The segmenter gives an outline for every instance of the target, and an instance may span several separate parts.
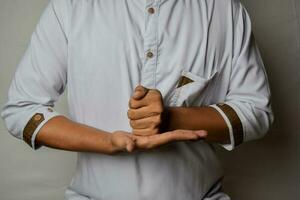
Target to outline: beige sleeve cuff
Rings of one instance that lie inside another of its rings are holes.
[[[236,111],[229,105],[225,103],[217,103],[219,104],[210,105],[210,107],[212,107],[216,109],[221,115],[226,123],[229,130],[230,138],[230,144],[221,144],[222,146],[228,150],[232,150],[243,142],[243,135],[244,133],[242,123]]]
[[[42,146],[36,142],[36,137],[39,131],[45,123],[55,116],[61,115],[61,114],[57,112],[50,107],[43,107],[36,110],[36,111],[28,121],[25,126],[23,130],[23,140],[31,147],[35,150],[39,149]]]

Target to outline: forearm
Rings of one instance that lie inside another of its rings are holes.
[[[230,138],[229,131],[226,123],[221,115],[213,108],[207,106],[203,107],[165,107],[164,112],[163,127],[164,131],[169,131],[178,129],[197,130],[206,130],[208,133],[206,140],[209,142],[230,143]]]
[[[77,123],[63,116],[56,116],[47,122],[39,131],[36,138],[36,143],[44,145],[53,148],[72,151],[91,152],[110,154],[114,152],[111,142],[110,137],[110,133],[88,126],[83,124]]]

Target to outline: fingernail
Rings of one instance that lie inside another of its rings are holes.
[[[200,131],[195,131],[196,134],[201,137],[206,137],[207,135],[207,131],[203,130],[198,130]]]

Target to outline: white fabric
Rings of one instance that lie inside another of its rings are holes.
[[[223,112],[222,109],[221,109],[216,105],[208,105],[211,107],[217,110],[223,118],[225,122],[227,125],[230,136],[230,144],[223,144],[223,147],[228,150],[233,150],[235,146],[234,136],[233,129],[232,125],[229,119],[226,114],[226,113]]]
[[[24,127],[28,120],[38,111],[44,114],[46,123],[49,119],[60,114],[56,111],[50,114],[47,107],[53,106],[67,86],[70,116],[72,120],[107,131],[123,130],[131,131],[127,117],[128,101],[134,89],[139,83],[147,87],[160,89],[166,106],[192,106],[211,105],[221,102],[227,103],[233,107],[241,119],[244,130],[244,141],[260,138],[266,133],[274,118],[270,105],[270,93],[267,77],[259,52],[251,35],[251,24],[248,14],[239,1],[229,0],[101,0],[52,0],[44,12],[32,36],[30,44],[16,71],[10,86],[7,102],[4,106],[1,115],[10,133],[21,139]],[[203,141],[197,142],[180,142],[162,147],[152,151],[129,154],[124,152],[114,156],[92,153],[78,153],[78,160],[76,172],[66,194],[66,199],[137,200],[145,199],[168,200],[194,200],[202,199],[212,186],[223,174],[218,160],[211,146]],[[179,88],[175,87],[181,75],[185,75],[194,81]],[[146,11],[148,7],[156,9],[154,15]],[[151,58],[145,57],[149,50],[155,55]],[[35,132],[35,136],[41,126]]]

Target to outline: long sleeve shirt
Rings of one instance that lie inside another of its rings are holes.
[[[135,87],[139,84],[149,88],[155,88],[161,91],[165,106],[210,106],[220,113],[228,126],[231,141],[227,144],[218,144],[230,151],[241,143],[260,138],[266,134],[273,120],[273,115],[270,102],[270,90],[265,69],[251,29],[251,21],[246,10],[238,0],[51,0],[42,15],[33,33],[27,49],[17,68],[10,85],[7,101],[3,107],[1,115],[10,133],[14,136],[27,142],[35,150],[42,147],[35,143],[35,139],[41,127],[50,119],[61,114],[53,106],[67,88],[69,114],[72,120],[110,132],[120,130],[131,132],[131,128],[127,117],[128,103]],[[76,172],[65,194],[66,199],[118,200],[122,199],[133,200],[153,199],[160,200],[181,200],[218,199],[207,196],[212,187],[222,178],[223,172],[212,145],[204,141],[191,142],[187,141],[174,143],[148,151],[139,151],[135,153],[120,153],[113,155],[79,152]]]

